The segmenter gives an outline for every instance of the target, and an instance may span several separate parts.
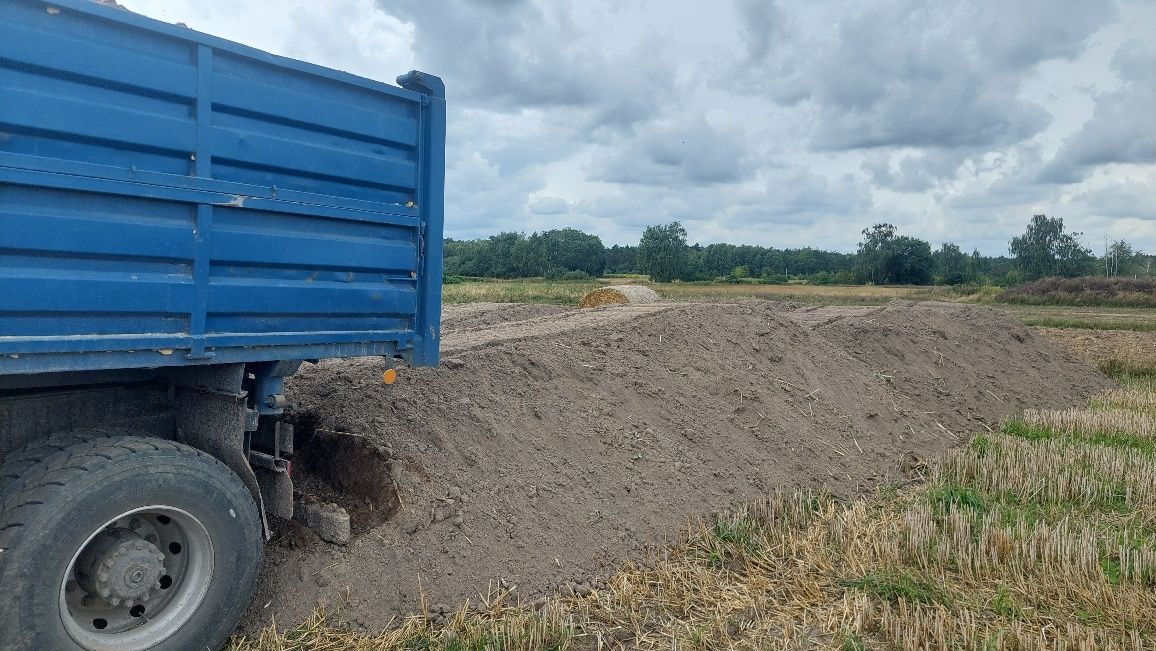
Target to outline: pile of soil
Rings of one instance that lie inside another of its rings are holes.
[[[299,622],[318,601],[344,604],[339,614],[348,624],[376,629],[426,603],[452,606],[502,587],[525,599],[566,585],[582,587],[676,530],[691,516],[707,514],[783,487],[823,488],[848,497],[903,476],[901,468],[942,452],[1025,407],[1052,408],[1078,405],[1111,382],[1071,354],[992,309],[940,304],[898,303],[881,308],[803,308],[763,301],[735,304],[650,304],[578,311],[546,306],[450,305],[445,311],[442,368],[404,371],[395,386],[380,385],[381,359],[336,360],[305,367],[288,389],[302,416],[298,429],[359,434],[381,447],[397,495],[396,508],[371,511],[352,503],[355,539],[348,547],[329,546],[290,522],[282,524],[246,627]]]

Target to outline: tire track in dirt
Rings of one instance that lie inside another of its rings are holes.
[[[566,311],[558,314],[508,321],[467,330],[453,329],[442,335],[442,356],[453,356],[471,350],[524,340],[551,337],[577,332],[585,332],[609,328],[642,317],[657,314],[678,308],[677,304],[654,303],[642,305],[629,305],[616,307]],[[452,319],[450,325],[455,325]]]

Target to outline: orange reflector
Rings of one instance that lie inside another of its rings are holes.
[[[384,384],[391,385],[396,382],[398,375],[396,369],[387,369],[383,374],[382,380]]]

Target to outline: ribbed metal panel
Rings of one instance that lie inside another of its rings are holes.
[[[275,56],[181,28],[84,1],[0,0],[0,374],[371,354],[402,353],[420,365],[437,362],[445,103],[440,92],[415,92]]]

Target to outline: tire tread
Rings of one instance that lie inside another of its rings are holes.
[[[23,465],[30,459],[39,458],[37,463],[29,465],[5,486],[0,478],[0,548],[13,547],[18,541],[20,530],[10,525],[36,520],[40,512],[75,481],[89,473],[137,454],[155,452],[169,453],[175,457],[197,457],[232,472],[214,457],[190,446],[166,440],[127,435],[118,436],[106,430],[92,435],[80,436],[71,434],[48,439],[39,445],[30,444],[5,460],[4,467]],[[70,439],[74,443],[59,450],[60,444]]]
[[[52,456],[79,445],[99,439],[107,439],[128,434],[124,431],[111,428],[96,428],[79,431],[70,431],[53,434],[46,438],[30,442],[6,455],[0,465],[0,494],[11,483],[17,480],[30,468]]]

